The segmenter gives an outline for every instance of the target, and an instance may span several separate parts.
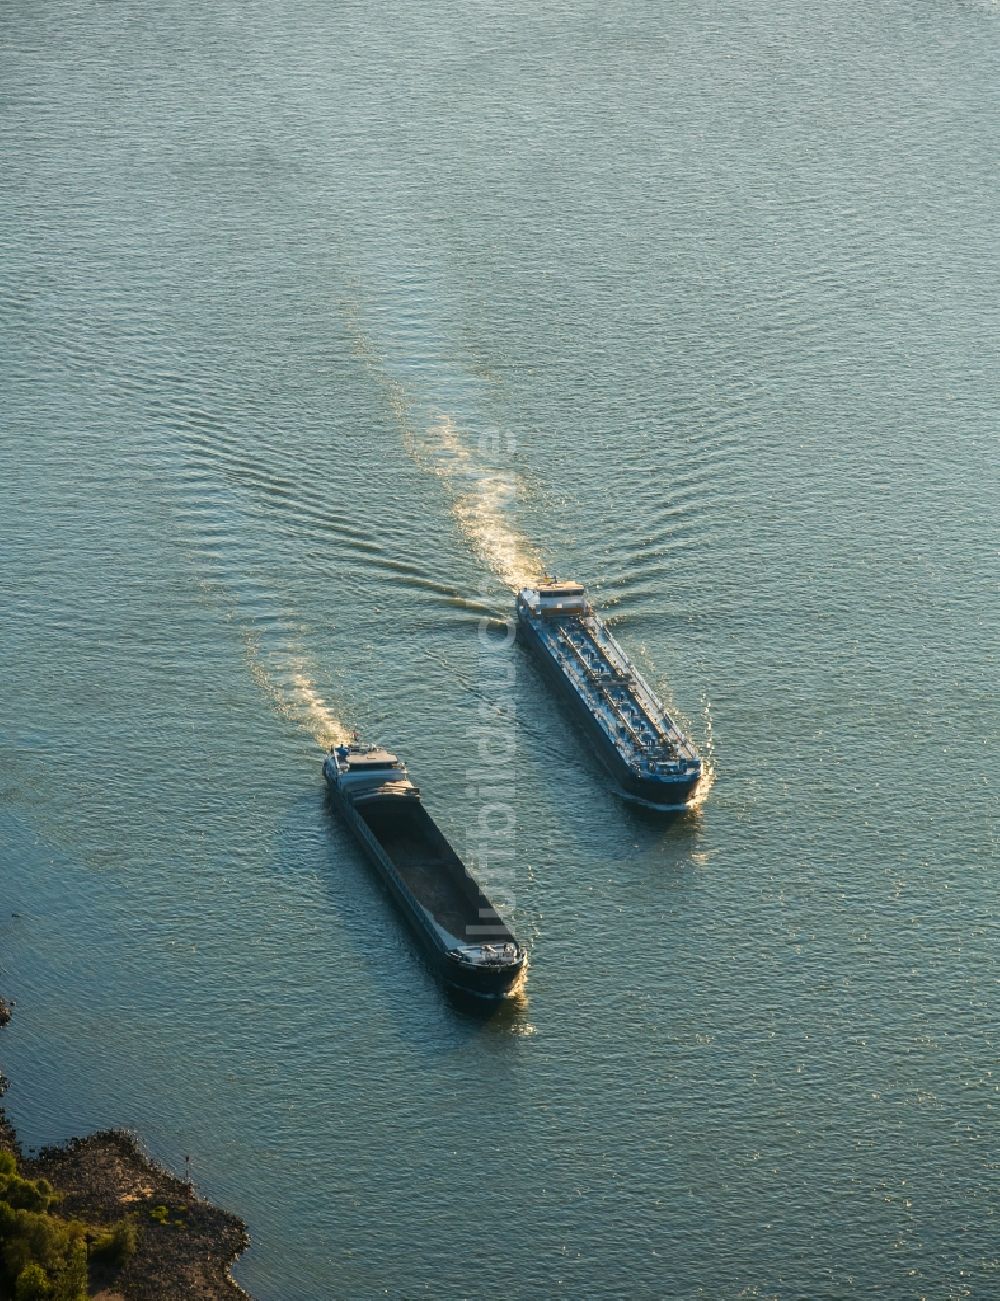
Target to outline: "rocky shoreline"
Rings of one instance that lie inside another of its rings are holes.
[[[48,1180],[61,1196],[58,1214],[79,1218],[96,1227],[110,1226],[128,1216],[137,1228],[135,1250],[121,1266],[91,1270],[91,1295],[104,1301],[170,1301],[197,1297],[198,1301],[228,1301],[249,1296],[230,1276],[229,1268],[250,1242],[246,1226],[239,1218],[197,1197],[191,1185],[157,1165],[143,1150],[136,1136],[125,1130],[105,1130],[25,1157],[5,1110],[0,1105],[0,1149],[14,1154],[23,1177]],[[0,1026],[10,1020],[10,1007],[0,999]],[[7,1083],[0,1075],[0,1094]]]

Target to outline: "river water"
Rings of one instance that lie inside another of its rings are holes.
[[[2,1044],[12,1118],[30,1146],[112,1123],[135,1127],[155,1154],[247,1220],[254,1242],[235,1273],[260,1301],[390,1297],[988,1297],[997,1295],[995,792],[996,541],[998,9],[987,0],[613,4],[369,4],[8,0],[0,17],[0,855],[0,981],[19,1008]],[[508,836],[494,886],[532,958],[524,996],[487,1018],[447,998],[323,795],[322,748],[351,727],[398,749],[455,847],[473,859],[484,815]],[[697,738],[714,781],[701,807],[668,823],[621,803],[525,654],[499,636],[517,584],[544,570],[586,581],[619,639]]]

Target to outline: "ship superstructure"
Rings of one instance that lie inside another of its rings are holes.
[[[523,589],[516,598],[519,629],[524,640],[534,648],[555,677],[581,725],[595,741],[598,754],[626,797],[663,809],[682,809],[693,801],[703,764],[691,740],[672,720],[663,705],[588,602],[583,584],[554,581]]]

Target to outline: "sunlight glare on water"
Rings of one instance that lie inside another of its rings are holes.
[[[363,329],[361,307],[356,300],[349,303],[348,316],[355,351],[387,399],[402,436],[403,443],[418,465],[436,475],[444,484],[455,520],[481,560],[513,591],[543,580],[546,570],[536,547],[517,526],[518,501],[526,489],[510,462],[517,446],[511,436],[492,428],[483,429],[477,437],[459,429],[452,415],[422,404],[388,368],[384,356]]]
[[[514,523],[519,487],[517,474],[508,469],[493,468],[482,463],[456,428],[452,418],[441,413],[433,421],[423,437],[410,434],[408,445],[421,464],[429,465],[445,482],[452,500],[451,508],[462,531],[481,560],[513,591],[544,580],[545,571],[537,550]],[[486,436],[500,445],[501,437],[498,433]]]

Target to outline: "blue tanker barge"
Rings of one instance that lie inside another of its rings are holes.
[[[510,993],[525,969],[527,955],[423,806],[418,788],[409,781],[407,769],[392,752],[356,743],[333,748],[324,761],[323,770],[334,803],[405,914],[436,969],[450,985],[483,998],[500,999]]]
[[[517,597],[518,633],[536,651],[561,689],[578,721],[594,742],[596,751],[626,798],[664,810],[683,809],[694,800],[703,765],[690,739],[680,730],[586,599],[585,587],[576,583],[547,582],[521,591]]]

